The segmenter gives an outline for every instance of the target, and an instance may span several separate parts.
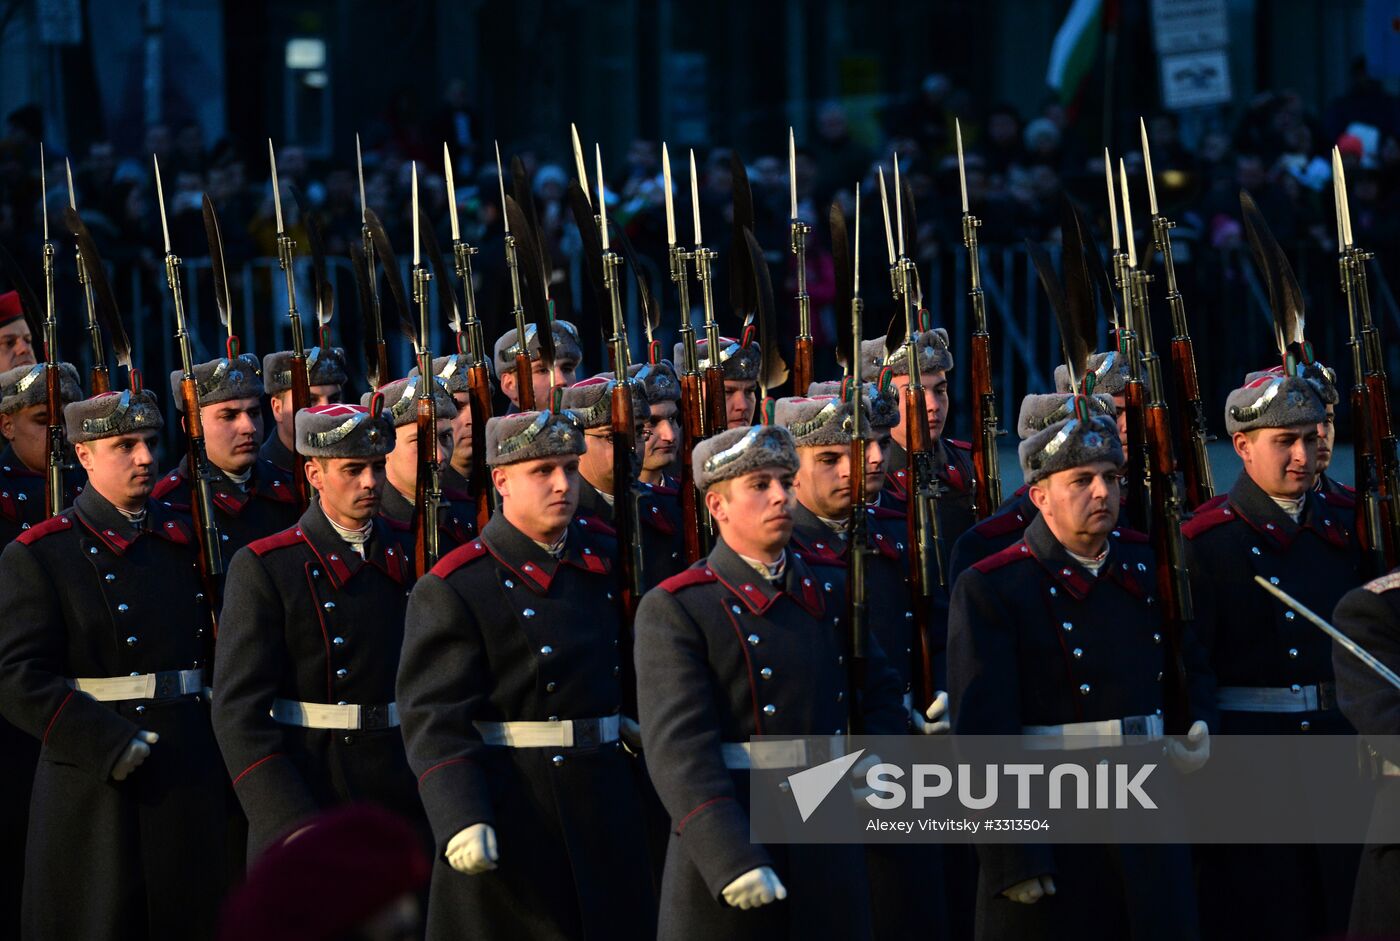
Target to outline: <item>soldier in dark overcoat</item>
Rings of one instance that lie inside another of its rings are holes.
[[[384,455],[394,446],[393,428],[386,416],[363,406],[336,404],[302,410],[297,419],[298,452],[308,458],[307,479],[318,495],[293,527],[250,544],[230,564],[214,682],[213,722],[234,789],[249,821],[248,858],[288,837],[320,810],[357,800],[370,800],[411,818],[422,816],[405,756],[394,695],[404,613],[413,578],[410,554],[376,515],[384,481]]]
[[[527,324],[525,353],[530,357],[532,390],[537,407],[545,407],[551,400],[552,390],[556,387],[567,388],[576,382],[576,371],[582,359],[582,350],[579,340],[577,327],[569,321],[557,319],[552,321],[551,335],[555,346],[555,357],[552,372],[542,359],[537,328],[534,324]],[[515,328],[510,328],[498,338],[493,347],[492,364],[499,383],[500,391],[510,402],[509,412],[519,412],[519,391],[516,358],[521,351]]]
[[[476,539],[451,552],[415,585],[408,611],[398,688],[408,752],[436,843],[429,906],[428,938],[644,938],[653,934],[655,911],[633,771],[620,742],[622,620],[613,565],[616,542],[574,520],[579,485],[578,459],[584,448],[582,425],[568,412],[521,412],[491,419],[487,428],[488,461],[502,506]]]
[[[127,390],[72,403],[65,410],[66,435],[88,475],[88,485],[69,509],[25,532],[0,555],[0,610],[5,611],[5,629],[0,632],[0,708],[6,719],[42,743],[31,805],[24,888],[22,937],[37,939],[164,937],[210,938],[223,888],[223,867],[198,863],[223,858],[226,784],[203,697],[212,638],[190,521],[148,498],[158,477],[154,449],[162,420],[156,398],[149,390]]]
[[[473,452],[473,430],[469,376],[471,358],[463,352],[433,358],[432,371],[452,399],[457,411],[451,423],[452,441],[450,459],[442,469],[442,490],[445,498],[461,507],[472,507],[474,487],[489,486],[489,481],[470,481]],[[419,374],[416,364],[408,373],[409,379]]]
[[[788,546],[792,528],[793,478],[799,464],[790,433],[777,425],[726,430],[695,447],[694,476],[720,533],[710,556],[645,595],[637,616],[636,664],[643,739],[653,782],[672,819],[672,834],[663,878],[659,938],[726,938],[871,937],[864,853],[859,846],[763,845],[750,841],[747,779],[753,766],[749,737],[756,735],[840,735],[852,717],[841,627],[845,604],[844,585],[824,583]],[[896,677],[872,636],[865,684],[856,703],[865,733],[901,734],[909,728]]]
[[[1136,744],[1124,735],[1144,736],[1160,752],[1164,728],[1163,682],[1170,663],[1152,553],[1143,536],[1114,530],[1119,509],[1119,475],[1125,459],[1112,418],[1092,411],[1082,397],[1067,417],[1046,425],[1021,443],[1018,456],[1039,514],[1017,543],[971,566],[954,587],[949,643],[949,677],[953,731],[961,735],[1040,735],[1074,748],[1077,739],[1109,748]],[[977,935],[983,938],[1059,938],[1087,935],[1126,938],[1182,938],[1196,935],[1196,910],[1188,849],[1180,846],[1074,846],[1039,844],[979,844],[980,876],[977,900]],[[1208,755],[1213,697],[1203,651],[1188,632],[1182,638],[1192,720],[1188,737],[1171,740],[1167,748],[1182,770],[1197,770]],[[1047,415],[1064,408],[1065,395],[1032,396],[1027,406]]]
[[[722,369],[725,398],[726,428],[748,428],[753,423],[757,405],[757,383],[762,361],[761,347],[753,338],[751,330],[740,340],[723,336],[719,337],[719,361]],[[698,337],[696,343],[698,369],[703,374],[710,362],[708,338]],[[678,342],[673,349],[673,362],[683,362],[684,345]]]
[[[295,412],[292,401],[291,351],[280,351],[266,355],[263,360],[263,380],[273,420],[273,428],[260,449],[259,456],[290,475],[295,459]],[[348,380],[345,352],[342,348],[316,346],[306,352],[309,395],[305,408],[341,402],[344,387]]]

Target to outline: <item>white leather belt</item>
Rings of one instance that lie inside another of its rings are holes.
[[[160,700],[200,693],[204,688],[204,677],[202,669],[178,670],[121,677],[99,678],[76,678],[68,680],[68,686],[98,701]]]
[[[1287,687],[1221,687],[1217,689],[1217,707],[1224,711],[1270,713],[1292,713],[1321,711],[1337,708],[1335,684],[1330,681],[1314,685],[1294,685]]]
[[[827,736],[816,739],[721,743],[721,751],[725,767],[731,770],[772,769],[797,768],[819,763],[844,755],[844,736]]]
[[[1028,748],[1041,749],[1068,750],[1122,746],[1126,736],[1144,737],[1148,740],[1158,740],[1164,736],[1164,724],[1161,716],[1152,715],[1128,717],[1121,719],[1082,722],[1045,726],[1024,726],[1021,731],[1023,735],[1032,737],[1033,741],[1026,743]]]
[[[275,699],[269,712],[273,719],[282,724],[308,728],[342,730],[382,729],[400,726],[400,721],[396,702],[384,705],[328,704]]]
[[[619,741],[620,718],[618,714],[600,718],[547,721],[516,721],[502,722],[474,721],[473,725],[486,744],[514,748],[558,747],[587,747]]]

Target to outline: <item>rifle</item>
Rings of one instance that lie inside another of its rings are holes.
[[[361,250],[364,256],[368,289],[367,298],[368,304],[364,312],[366,323],[365,341],[368,378],[372,389],[377,389],[388,382],[390,376],[386,341],[383,334],[381,313],[375,267],[375,252],[373,240],[368,223],[368,212],[365,190],[360,137],[357,132],[356,137],[357,169],[362,220],[361,235]],[[455,203],[452,215],[455,223]],[[450,168],[449,164],[449,187],[450,191]]]
[[[45,518],[53,517],[63,510],[65,500],[63,474],[66,463],[66,440],[64,431],[60,365],[57,349],[57,337],[54,260],[57,248],[50,237],[48,224],[46,173],[42,143],[40,147],[41,179],[41,214],[43,222],[43,270],[45,285],[45,316],[43,324],[46,394],[47,448],[45,482]]]
[[[524,308],[522,299],[517,239],[517,234],[512,232],[508,215],[505,210],[504,180],[498,142],[496,148],[496,159],[502,208],[505,252],[512,290],[512,316],[516,327],[517,347],[515,366],[518,406],[523,411],[528,411],[536,408]]]
[[[437,450],[437,422],[431,349],[429,343],[429,283],[433,276],[422,263],[420,242],[423,223],[419,208],[416,161],[412,164],[411,179],[413,241],[412,281],[413,300],[418,310],[418,335],[416,350],[419,371],[416,401],[417,461],[412,526],[415,566],[420,577],[432,569],[439,557],[438,511],[441,501],[440,467]]]
[[[679,403],[680,453],[679,497],[682,517],[684,548],[687,562],[692,564],[707,555],[709,530],[707,514],[694,485],[692,454],[695,443],[705,437],[705,414],[701,392],[701,380],[698,365],[698,353],[690,307],[687,264],[694,256],[679,246],[676,231],[671,172],[668,149],[663,142],[662,158],[671,279],[676,283],[681,317],[680,332],[681,360],[677,365],[681,387],[681,398]]]
[[[1349,637],[1309,608],[1300,601],[1262,576],[1257,575],[1253,577],[1257,584],[1287,606],[1298,613],[1315,626],[1322,630],[1341,647],[1363,662],[1366,666],[1396,689],[1400,689],[1400,676],[1372,653]]]
[[[1118,327],[1120,356],[1125,357],[1128,368],[1124,394],[1127,420],[1128,446],[1126,474],[1128,484],[1127,507],[1129,525],[1140,532],[1149,532],[1151,511],[1150,500],[1151,469],[1148,462],[1146,395],[1142,380],[1142,351],[1135,327],[1134,306],[1146,303],[1146,284],[1150,277],[1145,271],[1139,272],[1126,171],[1120,157],[1119,172],[1127,254],[1120,265],[1116,264],[1120,279],[1119,287],[1123,293],[1123,320]],[[1154,396],[1161,393],[1153,390]]]
[[[973,412],[973,438],[976,443],[972,456],[976,477],[983,483],[984,494],[975,507],[978,519],[985,519],[999,507],[1001,502],[1001,484],[997,440],[999,433],[995,393],[993,388],[988,324],[980,273],[980,253],[977,230],[983,223],[970,212],[960,125],[956,120],[955,124],[962,205],[962,223],[963,241],[969,256],[970,289],[969,294],[974,322],[974,331],[971,338],[972,363],[971,368],[972,391],[978,405]]]
[[[277,246],[279,265],[284,275],[292,342],[292,353],[290,365],[291,381],[291,407],[294,414],[309,406],[310,396],[307,356],[303,337],[301,317],[297,307],[294,261],[294,240],[286,233],[273,143],[269,137],[268,145],[277,234]],[[305,458],[293,452],[292,465],[293,481],[300,504],[303,509],[310,503],[310,490],[305,471]]]
[[[470,365],[468,369],[469,403],[472,419],[472,457],[470,474],[476,505],[477,532],[481,530],[489,520],[493,508],[492,503],[496,493],[490,482],[486,462],[486,424],[492,416],[491,385],[483,327],[477,311],[470,257],[479,251],[461,239],[455,192],[452,160],[444,142],[444,161],[452,237],[452,247],[455,270],[463,286],[466,314],[465,322],[454,323],[458,351],[467,354]]]
[[[1388,384],[1379,335],[1371,316],[1366,264],[1374,255],[1353,244],[1344,172],[1338,150],[1333,148],[1334,190],[1338,222],[1339,260],[1342,288],[1347,298],[1354,383],[1351,392],[1353,446],[1355,451],[1355,485],[1358,502],[1357,531],[1367,577],[1375,577],[1400,564],[1400,463],[1388,403]]]
[[[705,411],[705,430],[708,436],[724,431],[727,426],[727,415],[719,330],[715,315],[713,294],[712,267],[718,253],[703,246],[698,189],[699,184],[693,150],[690,151],[690,165],[695,243],[691,256],[696,266],[696,275],[701,285],[707,348],[706,364],[703,371],[702,386]]]
[[[945,586],[943,546],[937,504],[941,490],[932,463],[932,445],[916,344],[916,327],[913,292],[917,271],[905,252],[906,231],[903,213],[903,196],[896,178],[897,253],[891,230],[882,170],[880,181],[893,295],[902,305],[903,317],[896,315],[886,336],[887,362],[902,354],[908,367],[909,381],[903,392],[906,443],[912,479],[907,516],[911,591],[915,623],[914,666],[913,675],[919,679],[919,710],[927,709],[937,695],[932,663],[933,659],[930,617],[934,589]]]
[[[1173,375],[1175,430],[1179,444],[1187,507],[1197,507],[1213,497],[1213,480],[1206,447],[1207,435],[1205,418],[1192,342],[1185,314],[1184,302],[1177,283],[1170,231],[1176,224],[1159,212],[1145,122],[1140,117],[1140,124],[1152,226],[1154,251],[1162,255],[1166,285],[1166,297],[1172,321],[1171,359]],[[1149,394],[1160,398],[1155,388]],[[1144,337],[1144,347],[1151,339]]]
[[[217,632],[217,613],[220,607],[219,577],[224,570],[217,522],[214,513],[213,492],[210,480],[217,471],[209,460],[205,445],[191,339],[186,318],[180,274],[181,259],[172,252],[163,195],[163,187],[157,158],[152,155],[165,249],[166,283],[171,292],[176,324],[176,337],[181,359],[180,391],[184,407],[189,471],[191,482],[191,507],[200,578],[204,591],[213,628]]]
[[[795,354],[793,370],[793,386],[795,395],[806,395],[808,389],[815,378],[813,357],[814,353],[811,325],[811,300],[807,290],[806,244],[812,227],[798,218],[795,142],[794,132],[790,126],[789,148],[790,219],[791,249],[796,258],[797,295],[799,322],[798,334],[795,341]]]
[[[90,373],[91,394],[95,396],[110,390],[110,381],[100,327],[97,318],[93,284],[88,272],[91,260],[84,256],[81,244],[75,244],[75,257],[78,279],[83,292],[87,314],[87,326],[93,363]],[[70,162],[65,157],[65,169],[70,210],[77,213],[76,201]]]

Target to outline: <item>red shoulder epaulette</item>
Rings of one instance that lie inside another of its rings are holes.
[[[958,439],[949,438],[945,440],[950,444],[961,449],[970,451],[972,448],[971,442]]]
[[[973,568],[982,573],[989,573],[1019,560],[1032,558],[1023,540],[1022,540],[973,564]]]
[[[598,517],[589,516],[587,517],[576,517],[576,522],[588,532],[616,537],[617,533],[616,529]]]
[[[162,477],[153,490],[152,495],[153,499],[162,499],[168,494],[179,486],[183,479],[177,471],[172,471]]]
[[[60,514],[35,525],[24,531],[15,540],[25,545],[30,545],[48,535],[70,529],[73,525],[70,517],[65,514]]]
[[[253,541],[248,547],[254,554],[260,557],[274,550],[291,547],[305,541],[300,526],[297,525],[267,537]]]
[[[688,569],[664,580],[657,586],[668,593],[673,594],[684,588],[696,585],[713,583],[719,580],[711,569],[702,566]]]
[[[1203,513],[1216,508],[1228,501],[1229,497],[1228,493],[1217,494],[1206,501],[1205,501],[1191,511],[1195,514]]]
[[[1226,502],[1222,503],[1196,515],[1182,525],[1182,535],[1188,539],[1194,539],[1199,535],[1235,519],[1236,515]]]
[[[902,520],[906,518],[906,514],[897,510],[887,507],[877,505],[871,508],[873,518],[878,519],[898,519]]]
[[[975,525],[972,529],[977,535],[989,538],[1003,536],[1019,530],[1024,530],[1028,524],[1024,517],[1024,513],[1012,512],[1006,512],[993,515]]]
[[[1118,539],[1123,542],[1129,543],[1144,544],[1149,542],[1149,536],[1139,531],[1125,527],[1119,527],[1115,532]]]
[[[469,563],[487,555],[488,551],[479,538],[461,545],[444,556],[439,561],[429,572],[440,578],[445,578]]]

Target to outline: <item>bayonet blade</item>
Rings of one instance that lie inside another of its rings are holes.
[[[161,220],[165,253],[168,255],[172,253],[171,243],[163,194],[163,187],[157,155],[153,155],[153,162],[157,192],[157,200]]]
[[[285,230],[279,182],[272,139],[268,137],[268,147],[271,175],[271,182],[274,205],[277,234],[279,238],[285,234]]]
[[[585,197],[589,199],[591,209],[591,199],[589,195],[589,182],[581,144],[576,125],[571,122],[571,141],[578,177],[578,181]]]

